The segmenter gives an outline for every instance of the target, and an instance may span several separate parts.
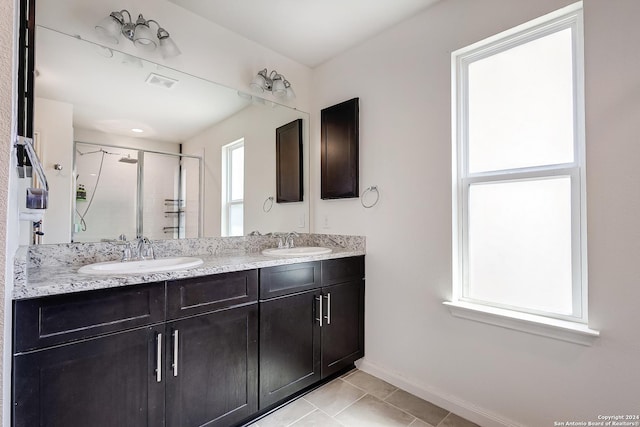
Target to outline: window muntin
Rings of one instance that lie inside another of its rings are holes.
[[[584,152],[581,37],[581,11],[576,10],[565,15],[507,35],[453,53],[455,114],[454,119],[454,261],[458,267],[454,282],[454,300],[476,303],[573,321],[586,322],[586,282],[584,226]]]

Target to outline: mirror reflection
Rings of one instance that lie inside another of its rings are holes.
[[[41,243],[113,240],[123,234],[130,239],[142,233],[153,239],[249,234],[252,230],[309,232],[308,173],[308,114],[259,98],[102,46],[43,27],[38,26],[36,35],[35,140],[50,183],[50,206],[44,214]],[[276,128],[302,118],[303,136],[303,202],[274,204],[271,208],[265,202],[276,195]],[[22,244],[30,244],[32,237],[31,222],[23,221],[21,232]],[[100,161],[103,170],[96,188]]]

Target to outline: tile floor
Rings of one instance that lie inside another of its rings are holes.
[[[359,370],[353,370],[343,376],[334,380],[254,423],[249,427],[337,427],[394,426],[429,427],[479,427],[479,426],[435,405],[414,396],[386,382]]]

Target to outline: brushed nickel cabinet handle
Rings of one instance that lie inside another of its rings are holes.
[[[326,293],[328,294],[324,297],[327,299],[327,315],[325,316],[327,321],[327,325],[330,325],[331,323],[331,295],[330,293]]]
[[[162,334],[158,332],[156,339],[156,346],[157,344],[156,353],[156,380],[158,383],[162,381]]]
[[[324,326],[323,325],[323,310],[322,295],[318,296],[316,298],[319,304],[318,312],[318,316],[316,319],[318,322],[320,327]]]
[[[178,377],[178,364],[179,342],[179,331],[176,329],[173,333],[173,365],[172,363],[174,377]]]

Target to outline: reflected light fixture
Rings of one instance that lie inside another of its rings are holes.
[[[258,73],[250,85],[252,90],[257,93],[264,93],[265,90],[272,92],[273,95],[279,98],[285,98],[292,99],[296,97],[289,81],[281,74],[274,70],[267,74],[268,70],[265,68]]]
[[[95,27],[96,32],[103,41],[113,44],[118,44],[122,36],[134,43],[135,46],[147,52],[151,52],[159,48],[160,53],[163,58],[168,58],[178,56],[181,52],[166,30],[159,25],[157,21],[151,19],[147,20],[140,14],[135,22],[133,22],[130,12],[125,9],[124,10],[111,12],[110,15],[101,20]],[[150,25],[153,22],[158,28],[156,34],[151,30]]]

